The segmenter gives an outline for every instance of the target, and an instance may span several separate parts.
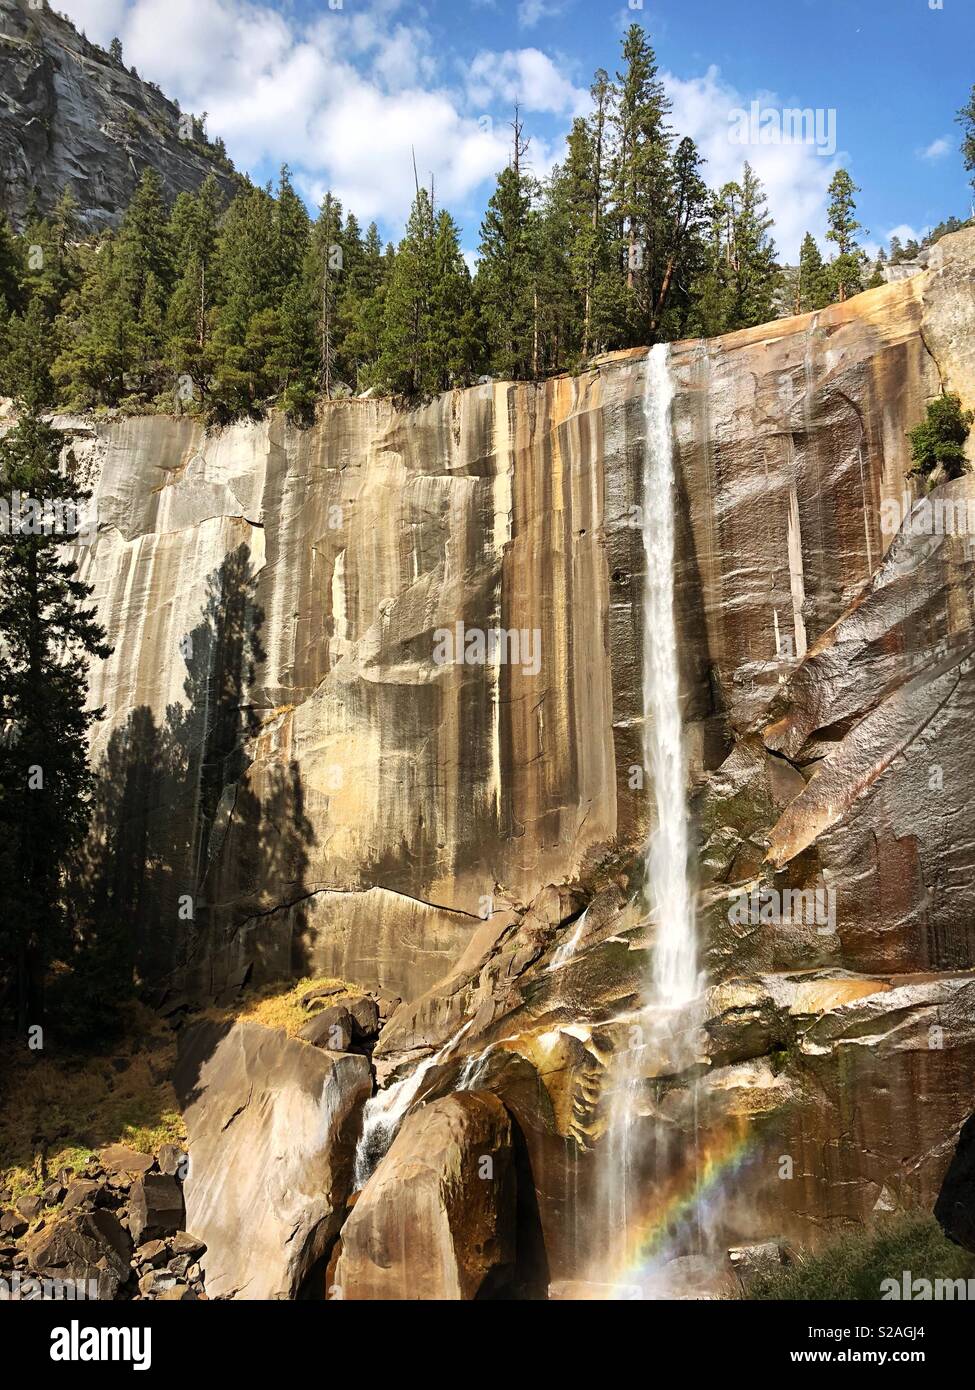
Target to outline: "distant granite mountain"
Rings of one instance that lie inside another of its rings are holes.
[[[198,125],[152,83],[144,80],[45,5],[35,10],[24,0],[0,0],[0,205],[19,229],[34,192],[41,212],[49,211],[66,187],[76,196],[83,224],[91,230],[118,222],[145,167],[153,167],[161,177],[167,199],[196,188],[211,171],[229,193],[240,179],[219,143],[209,144]]]

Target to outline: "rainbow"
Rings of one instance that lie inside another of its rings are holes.
[[[626,1289],[635,1292],[645,1282],[682,1229],[695,1221],[728,1180],[742,1171],[753,1151],[752,1134],[745,1117],[729,1118],[688,1154],[695,1167],[677,1173],[664,1184],[656,1188],[643,1215],[629,1223],[625,1246],[612,1271],[605,1276],[604,1285],[618,1288],[622,1297],[627,1297]]]

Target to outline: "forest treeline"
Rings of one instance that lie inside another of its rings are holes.
[[[218,422],[278,404],[297,418],[310,417],[319,398],[373,390],[414,399],[488,376],[529,380],[577,368],[598,352],[754,326],[780,314],[818,309],[883,281],[880,263],[867,264],[851,176],[841,168],[830,186],[828,239],[833,258],[824,261],[814,237],[806,235],[797,269],[779,266],[765,190],[747,162],[739,180],[712,191],[695,142],[674,132],[653,49],[641,27],[633,24],[623,40],[621,68],[613,80],[601,69],[592,81],[592,111],[574,121],[561,162],[544,181],[534,177],[522,124],[515,112],[510,162],[499,174],[482,223],[476,272],[465,263],[457,222],[420,185],[400,244],[383,244],[376,224],[365,227],[329,193],[312,220],[285,166],[275,188],[244,185],[226,206],[214,177],[166,207],[155,172],[145,172],[118,229],[85,239],[68,195],[49,217],[32,216],[19,237],[0,220],[0,393],[22,397],[29,384],[37,406],[189,410]],[[968,158],[975,124],[975,93],[964,146]]]

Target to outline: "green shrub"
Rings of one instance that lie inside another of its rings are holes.
[[[940,465],[949,479],[956,479],[966,471],[965,445],[974,416],[972,411],[963,411],[959,396],[952,394],[944,394],[928,404],[926,419],[909,432],[913,465],[911,474],[927,477]]]
[[[769,1301],[880,1301],[884,1279],[902,1280],[904,1271],[909,1271],[912,1279],[975,1279],[975,1258],[947,1240],[934,1218],[918,1213],[889,1219],[868,1230],[862,1229],[843,1235],[815,1255],[800,1255],[794,1262],[755,1280],[745,1292],[746,1299]]]

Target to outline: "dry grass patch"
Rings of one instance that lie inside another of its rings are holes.
[[[155,1153],[164,1142],[183,1142],[185,1133],[171,1081],[175,1052],[175,1034],[155,1013],[140,1005],[131,1005],[125,1033],[109,1056],[62,1053],[52,1057],[20,1051],[0,1063],[0,1090],[4,1100],[0,1116],[0,1187],[9,1187],[13,1199],[38,1190],[63,1166],[79,1169],[92,1151],[116,1141],[144,1153]]]
[[[222,1021],[249,1021],[271,1028],[283,1029],[289,1037],[295,1037],[300,1029],[313,1015],[301,1005],[301,998],[313,989],[334,987],[336,992],[324,999],[322,1006],[327,1007],[362,995],[362,988],[333,977],[307,977],[284,988],[280,983],[266,986],[245,997],[236,1005],[225,1009],[212,1008],[206,1011],[206,1017]]]

